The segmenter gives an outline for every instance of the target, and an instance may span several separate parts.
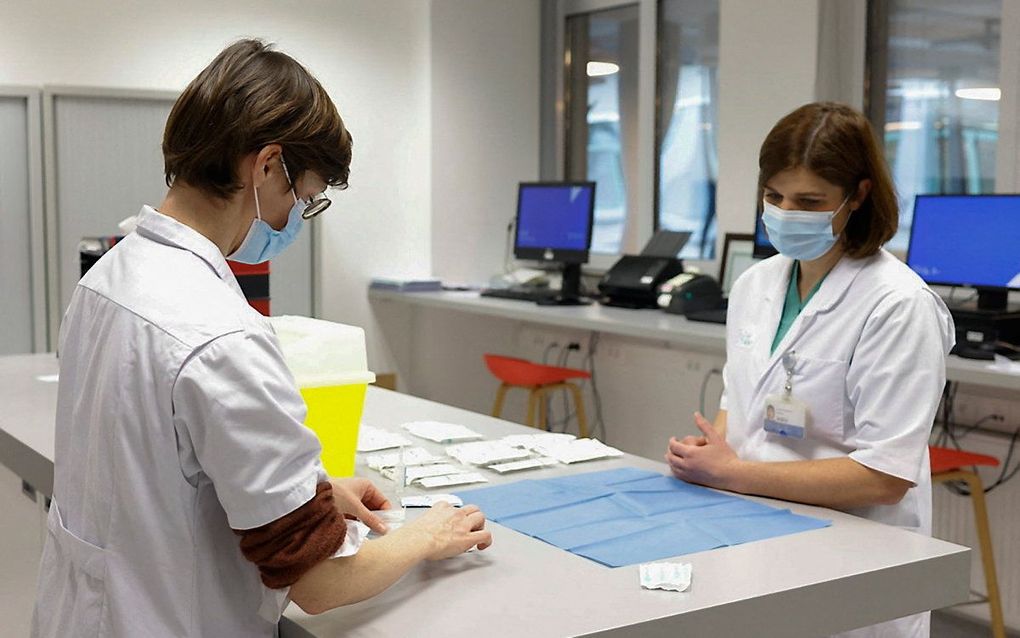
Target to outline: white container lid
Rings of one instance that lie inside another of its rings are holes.
[[[276,334],[286,361],[300,388],[339,385],[366,384],[375,382],[375,375],[368,370],[365,335],[363,328],[300,316],[281,316],[269,318]]]

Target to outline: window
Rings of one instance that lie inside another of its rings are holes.
[[[657,209],[656,228],[691,232],[691,237],[680,256],[690,259],[712,259],[715,255],[716,231],[715,197],[718,174],[717,144],[718,36],[719,12],[717,0],[663,0],[659,3],[657,84],[658,88],[656,131],[657,175]]]
[[[557,37],[558,49],[546,49],[546,74],[556,72],[562,99],[555,114],[560,135],[558,163],[544,158],[544,178],[586,179],[597,182],[592,254],[608,256],[639,251],[656,229],[688,231],[692,235],[681,256],[690,259],[713,259],[716,239],[715,195],[718,172],[716,145],[719,0],[557,0],[555,12],[546,12],[546,20],[555,20],[553,28],[545,28],[546,38]],[[543,144],[550,144],[548,127]]]
[[[568,179],[586,179],[596,182],[595,220],[592,235],[591,252],[614,254],[622,252],[628,230],[628,211],[634,209],[634,188],[637,160],[637,127],[638,27],[639,13],[637,4],[569,15],[565,22],[565,129],[566,135],[565,174]]]
[[[999,104],[1001,0],[973,0],[964,4],[950,0],[870,0],[868,22],[870,91],[868,97],[869,116],[883,136],[886,155],[900,199],[901,215],[900,230],[887,247],[896,250],[907,250],[915,194],[974,194],[994,192],[998,138]]]

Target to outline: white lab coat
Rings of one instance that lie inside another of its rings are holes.
[[[319,441],[303,424],[306,409],[267,321],[248,306],[219,249],[197,232],[145,206],[136,231],[105,255],[78,284],[61,327],[54,498],[48,521],[49,533],[42,557],[33,636],[274,636],[287,591],[265,589],[255,566],[242,556],[234,529],[256,528],[295,510],[314,496],[317,482],[326,478],[321,466]]]
[[[721,408],[728,411],[727,439],[740,458],[759,461],[786,461],[848,457],[865,466],[914,483],[899,504],[861,508],[850,513],[925,534],[931,533],[931,489],[927,442],[945,380],[945,358],[955,341],[955,326],[945,305],[914,272],[885,250],[867,259],[841,258],[771,355],[770,349],[780,321],[792,267],[791,259],[778,255],[753,266],[736,281],[730,296],[727,326],[727,352]],[[809,405],[808,431],[803,440],[782,437],[763,430],[767,395],[782,394],[786,376],[781,357],[790,350],[796,353],[797,364],[793,375],[793,395]],[[928,635],[928,614],[922,614],[851,632],[848,636],[914,637]]]

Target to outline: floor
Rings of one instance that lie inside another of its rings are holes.
[[[931,632],[931,638],[978,638],[991,635],[989,627],[985,625],[949,612],[936,611],[932,613]],[[1010,631],[1007,635],[1011,638],[1020,638],[1020,633]]]

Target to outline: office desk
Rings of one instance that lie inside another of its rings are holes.
[[[310,618],[292,604],[281,623],[282,636],[394,636],[411,635],[456,637],[547,636],[817,636],[962,601],[968,596],[970,549],[821,508],[756,499],[834,521],[830,528],[685,556],[694,567],[693,586],[685,593],[641,590],[637,566],[610,569],[493,523],[494,547],[446,561],[422,564],[385,593],[368,601]],[[0,413],[0,460],[47,493],[51,492],[56,385],[36,379],[57,372],[53,355],[31,355],[0,358],[0,396],[6,409]],[[431,419],[462,423],[492,437],[531,431],[523,426],[373,387],[367,394],[364,421],[378,427],[392,428],[411,420]],[[486,472],[492,483],[630,466],[662,471],[663,464],[628,455],[620,459],[551,468],[505,477]]]
[[[684,317],[655,310],[633,310],[597,305],[574,307],[541,306],[528,302],[480,297],[477,292],[396,293],[387,291],[369,290],[368,297],[374,302],[403,305],[412,308],[419,307],[449,310],[484,316],[490,316],[545,325],[585,330],[667,343],[692,351],[725,356],[725,325],[687,321]],[[947,358],[947,380],[989,387],[1020,391],[1020,367],[1007,372],[985,361],[963,359],[954,355]]]

